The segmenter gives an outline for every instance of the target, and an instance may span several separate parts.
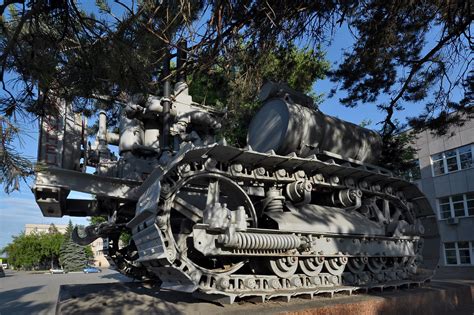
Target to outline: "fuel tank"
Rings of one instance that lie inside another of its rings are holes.
[[[381,138],[376,132],[336,118],[326,115],[319,111],[292,102],[284,98],[275,98],[267,100],[251,121],[247,137],[247,142],[255,151],[266,152],[273,150],[276,154],[285,155],[294,152],[301,157],[306,157],[321,151],[326,151],[338,154],[346,158],[352,158],[366,163],[377,164],[381,148]]]

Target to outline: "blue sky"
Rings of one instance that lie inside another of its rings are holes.
[[[27,184],[22,184],[20,192],[15,192],[8,195],[1,191],[0,194],[0,248],[6,245],[11,239],[11,235],[16,235],[23,231],[26,223],[44,223],[67,224],[70,218],[76,224],[87,224],[86,218],[72,218],[68,217],[60,218],[47,218],[43,217],[39,208],[35,203],[33,195],[30,190],[31,181]],[[383,119],[383,113],[377,110],[374,104],[370,104],[362,105],[356,108],[347,108],[338,104],[338,98],[345,96],[340,91],[332,99],[325,99],[319,108],[325,113],[358,124],[364,120],[370,119],[372,123],[369,127],[374,128],[378,128],[377,123]],[[353,40],[347,28],[341,28],[335,35],[333,43],[328,47],[323,48],[327,53],[327,58],[330,62],[332,66],[342,61],[343,51],[351,47]],[[18,145],[17,149],[25,155],[35,161],[36,156],[38,131],[37,122],[32,120],[21,124],[23,135],[22,139],[23,143]],[[408,104],[405,110],[396,113],[395,117],[403,121],[406,117],[415,116],[422,110],[422,104]],[[321,94],[328,95],[330,90],[335,87],[335,84],[326,79],[314,83],[314,92]],[[80,198],[85,195],[71,193],[70,197],[75,198]],[[458,98],[463,97],[459,92]],[[385,96],[386,101],[389,96]]]

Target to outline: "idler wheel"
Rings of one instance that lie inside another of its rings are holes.
[[[298,264],[298,257],[291,256],[289,257],[284,257],[277,259],[271,259],[269,262],[269,266],[272,272],[276,275],[282,278],[288,278],[292,276],[295,272],[297,270]]]
[[[327,259],[324,261],[324,265],[326,269],[330,274],[335,275],[341,275],[343,272],[348,261],[348,257],[334,257],[332,258]]]
[[[229,222],[228,211],[237,211],[241,206],[245,211],[247,217],[242,224],[250,227],[257,227],[257,219],[253,205],[250,199],[243,189],[232,179],[219,174],[209,173],[202,173],[187,177],[183,180],[175,181],[175,185],[169,189],[169,198],[164,202],[163,213],[170,213],[164,217],[161,224],[165,229],[165,236],[169,242],[166,249],[175,255],[173,261],[187,265],[189,271],[196,269],[205,274],[222,276],[224,274],[230,274],[241,268],[246,262],[243,257],[213,257],[205,256],[193,247],[193,225],[202,223],[207,219],[211,228],[218,229],[225,227]],[[214,211],[211,216],[209,211]]]
[[[299,265],[301,270],[305,275],[312,276],[318,276],[321,271],[324,265],[324,257],[310,257],[308,258],[303,258],[299,260]]]

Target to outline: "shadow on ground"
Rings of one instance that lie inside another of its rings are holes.
[[[0,294],[0,314],[4,315],[11,314],[19,315],[24,314],[36,314],[45,312],[56,304],[52,302],[40,302],[40,303],[32,301],[22,301],[17,297],[33,293],[39,290],[45,286],[35,286],[23,288],[16,289],[5,291]]]
[[[184,312],[180,303],[188,305],[198,302],[191,295],[171,293],[152,288],[145,288],[142,283],[115,283],[113,284],[73,285],[62,285],[60,291],[60,303],[58,309],[58,314],[155,314],[179,314]]]

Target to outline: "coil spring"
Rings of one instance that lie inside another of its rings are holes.
[[[270,201],[268,203],[265,208],[265,211],[269,212],[278,211],[283,211],[283,207],[285,199],[285,197],[281,196],[279,197],[275,197]]]
[[[271,234],[249,233],[242,233],[238,232],[233,235],[231,240],[226,245],[234,248],[243,249],[250,249],[273,250],[285,250],[297,248],[301,245],[301,241],[299,237],[295,235],[283,234]]]

